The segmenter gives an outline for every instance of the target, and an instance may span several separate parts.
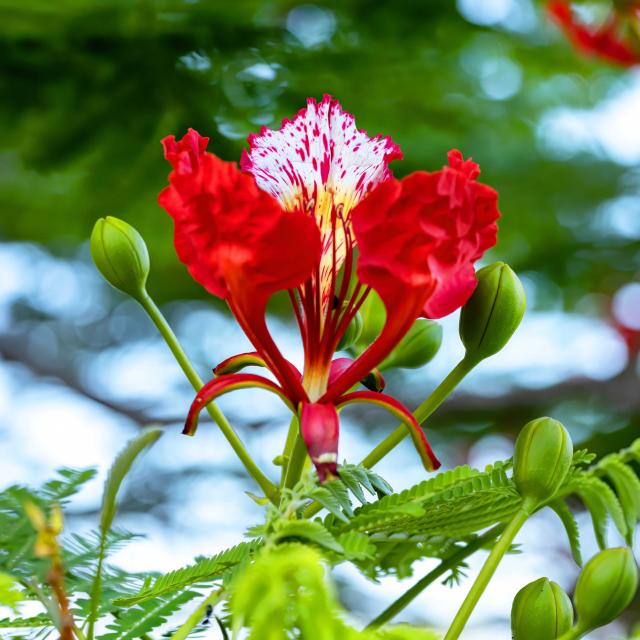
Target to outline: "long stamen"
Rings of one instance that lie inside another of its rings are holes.
[[[340,219],[344,234],[345,256],[339,293],[336,297],[336,303],[331,309],[331,315],[327,323],[325,338],[323,342],[323,354],[326,359],[330,360],[344,331],[355,314],[350,315],[354,300],[357,295],[357,288],[349,302],[345,306],[344,302],[348,294],[351,278],[353,263],[353,238],[341,207],[336,209],[336,217]],[[338,276],[334,268],[333,278],[334,292],[335,290],[335,282]],[[345,317],[349,318],[345,324]],[[334,236],[334,247],[335,245],[335,234]]]
[[[307,335],[305,323],[304,323],[301,311],[301,303],[299,298],[300,297],[296,297],[296,292],[299,296],[299,289],[297,290],[288,290],[288,293],[294,313],[297,323],[301,333],[303,344],[306,344],[307,339]]]

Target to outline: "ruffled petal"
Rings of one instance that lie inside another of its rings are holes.
[[[300,418],[301,434],[310,457],[317,471],[320,483],[338,476],[337,466],[338,456],[339,422],[338,413],[334,405],[303,402],[300,409]]]
[[[360,252],[359,273],[361,280],[375,288],[389,309],[389,301],[403,291],[403,296],[431,289],[423,302],[423,314],[431,319],[447,315],[464,304],[475,288],[474,264],[497,240],[497,193],[491,188],[476,181],[479,165],[463,158],[458,150],[449,152],[449,165],[436,173],[417,172],[400,181],[390,181],[377,189],[354,210],[352,217]]]
[[[180,142],[171,135],[163,140],[165,156],[174,169],[169,177],[170,185],[159,195],[159,202],[174,219],[176,249],[180,258],[188,267],[192,276],[214,295],[226,298],[234,287],[249,287],[270,296],[276,291],[295,287],[304,281],[318,263],[320,255],[320,240],[317,228],[307,217],[297,212],[284,211],[275,199],[257,187],[253,178],[240,172],[234,163],[227,163],[205,151],[208,140],[191,129]]]
[[[470,160],[464,160],[459,151],[450,151],[449,166],[435,173],[417,172],[400,181],[393,179],[386,181],[364,199],[352,212],[352,222],[359,249],[358,275],[361,282],[375,289],[387,308],[387,318],[381,334],[359,358],[331,386],[322,400],[334,400],[380,363],[399,342],[419,315],[437,319],[452,312],[467,302],[476,285],[474,264],[497,240],[497,193],[491,188],[476,181],[480,168]]]
[[[497,220],[500,215],[497,205],[498,194],[490,187],[475,180],[480,172],[478,165],[469,160],[465,160],[459,151],[453,150],[448,154],[449,166],[432,175],[437,179],[436,191],[430,194],[430,205],[421,212],[420,223],[423,231],[438,240],[429,257],[429,270],[436,282],[436,287],[425,304],[422,314],[433,319],[448,315],[465,304],[476,286],[474,263],[481,258],[485,251],[495,245],[497,238]]]

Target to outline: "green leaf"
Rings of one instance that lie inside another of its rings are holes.
[[[222,578],[225,573],[252,555],[262,544],[259,540],[241,543],[212,557],[198,559],[196,563],[157,577],[146,584],[136,594],[115,600],[114,604],[118,606],[127,607],[137,604],[149,599],[174,593],[190,585],[210,583],[217,579]]]
[[[347,488],[340,480],[332,480],[323,484],[323,487],[331,493],[346,515],[350,517],[353,516],[353,511]]]
[[[15,578],[9,574],[0,572],[0,605],[11,608],[15,612],[17,612],[17,606],[24,598],[24,594],[22,590],[18,588],[18,584]]]
[[[99,640],[133,640],[142,637],[149,632],[165,623],[168,617],[178,610],[182,605],[199,595],[196,591],[182,591],[167,598],[156,598],[142,602],[122,612],[115,621],[107,626],[110,632],[99,636]]]
[[[100,524],[101,529],[104,533],[110,528],[115,514],[117,493],[124,479],[138,455],[157,441],[163,433],[161,429],[147,429],[129,442],[125,448],[116,458],[110,470],[105,483],[102,501]]]
[[[372,560],[376,551],[375,545],[371,543],[369,538],[366,534],[350,531],[343,533],[338,537],[338,541],[343,550],[344,557],[350,560]]]
[[[340,554],[344,552],[342,547],[323,525],[318,522],[303,520],[280,520],[275,524],[274,539],[278,542],[299,540],[312,542],[320,546]]]
[[[572,554],[574,560],[578,566],[582,567],[582,561],[579,528],[573,514],[563,499],[559,499],[549,504],[559,517],[566,531]]]
[[[622,535],[626,537],[627,531],[623,512],[617,497],[608,485],[594,476],[585,476],[578,481],[577,492],[587,507],[591,515],[595,534],[600,549],[606,548],[606,536],[608,515],[610,515]]]
[[[336,525],[339,531],[353,530],[386,535],[397,534],[454,537],[465,537],[483,528],[505,520],[512,516],[522,501],[512,482],[507,476],[504,465],[498,465],[481,472],[466,466],[443,472],[403,492],[386,496],[377,501],[358,508],[353,518],[346,525]]]
[[[383,640],[441,640],[441,636],[435,632],[430,630],[423,630],[407,625],[399,625],[397,626],[389,626],[377,631],[374,637]]]
[[[590,452],[586,449],[582,449],[574,452],[573,457],[572,464],[573,466],[588,465],[592,463],[595,459],[596,455]]]
[[[146,449],[157,441],[162,434],[162,429],[147,429],[131,440],[115,459],[105,482],[102,500],[100,524],[101,537],[97,557],[97,563],[95,577],[91,591],[91,604],[88,619],[88,627],[87,636],[88,640],[94,640],[94,626],[99,613],[103,564],[106,553],[107,537],[115,516],[117,495],[123,481],[137,457]]]
[[[31,628],[54,627],[48,616],[44,615],[38,615],[27,618],[8,618],[0,619],[0,628]]]
[[[356,471],[347,467],[345,466],[340,467],[340,479],[344,484],[354,495],[360,502],[362,504],[366,504],[367,501],[362,488],[362,483]],[[371,492],[373,493],[373,487]]]
[[[613,485],[622,508],[627,529],[627,533],[626,538],[627,544],[632,545],[633,539],[633,534],[640,515],[640,481],[633,471],[618,458],[609,457],[600,467],[605,470]]]
[[[343,512],[340,500],[336,497],[335,493],[329,490],[326,485],[326,484],[315,488],[307,494],[307,497],[316,501],[337,518],[345,523],[349,522],[348,517]]]

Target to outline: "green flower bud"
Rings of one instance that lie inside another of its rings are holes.
[[[358,342],[358,348],[360,352],[370,345],[381,332],[386,320],[386,312],[384,304],[376,292],[371,290],[361,307],[360,311],[363,321],[363,326],[360,338]]]
[[[424,319],[417,319],[406,335],[379,367],[380,370],[391,368],[417,368],[426,364],[437,354],[442,342],[442,327],[435,321]]]
[[[358,312],[349,324],[338,345],[337,350],[347,350],[359,340],[363,329],[363,320],[361,314]]]
[[[140,234],[129,224],[115,217],[108,216],[98,220],[93,229],[90,242],[91,255],[96,266],[102,275],[111,285],[137,299],[143,294],[150,267],[149,257],[146,245]]]
[[[549,499],[556,493],[566,476],[572,463],[573,449],[572,441],[565,427],[559,422],[546,416],[532,421],[525,425],[516,441],[513,459],[513,479],[520,494],[525,498],[540,503]]]
[[[574,598],[579,630],[586,632],[614,621],[632,601],[638,586],[638,571],[632,551],[625,547],[604,549],[597,554],[586,564],[577,581]]]
[[[478,283],[474,293],[462,309],[460,318],[459,329],[460,336],[469,357],[479,361],[497,353],[505,346],[521,322],[526,306],[525,294],[521,282],[509,266],[500,261],[481,269],[477,273]]]
[[[572,627],[573,623],[573,607],[568,596],[559,585],[545,578],[540,578],[522,588],[515,597],[511,612],[511,624],[513,640],[555,640]]]

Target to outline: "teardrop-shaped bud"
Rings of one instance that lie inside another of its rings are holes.
[[[574,596],[578,628],[585,632],[607,624],[616,619],[631,602],[636,592],[638,584],[638,571],[632,551],[626,547],[605,549],[599,552],[586,564],[578,579]]]
[[[370,291],[360,309],[360,313],[363,321],[362,331],[357,346],[359,352],[364,350],[379,336],[385,323],[386,317],[386,312],[384,304],[377,293],[374,290]]]
[[[342,337],[338,343],[337,350],[346,350],[353,346],[360,338],[363,328],[363,322],[362,315],[358,312],[351,321]]]
[[[98,220],[93,229],[90,242],[91,255],[96,266],[105,279],[114,287],[135,298],[139,299],[144,293],[150,266],[149,257],[146,245],[142,237],[131,225],[115,217],[108,216]]]
[[[428,363],[437,354],[442,342],[442,327],[435,321],[421,318],[416,320],[408,332],[379,367],[382,370],[392,368],[418,368]]]
[[[558,421],[547,417],[543,417],[527,423],[520,433],[516,441],[513,459],[513,478],[517,488],[523,498],[538,504],[552,498],[563,482],[571,466],[573,454],[573,447],[571,439],[565,427]]]
[[[573,623],[573,608],[569,597],[558,584],[545,578],[540,578],[522,588],[515,597],[511,612],[511,624],[513,640],[555,640],[572,627]]]
[[[526,304],[525,294],[521,283],[514,271],[501,261],[480,269],[477,273],[478,283],[474,292],[462,309],[459,326],[459,333],[469,358],[479,361],[495,354],[503,348],[517,329],[523,317]]]

